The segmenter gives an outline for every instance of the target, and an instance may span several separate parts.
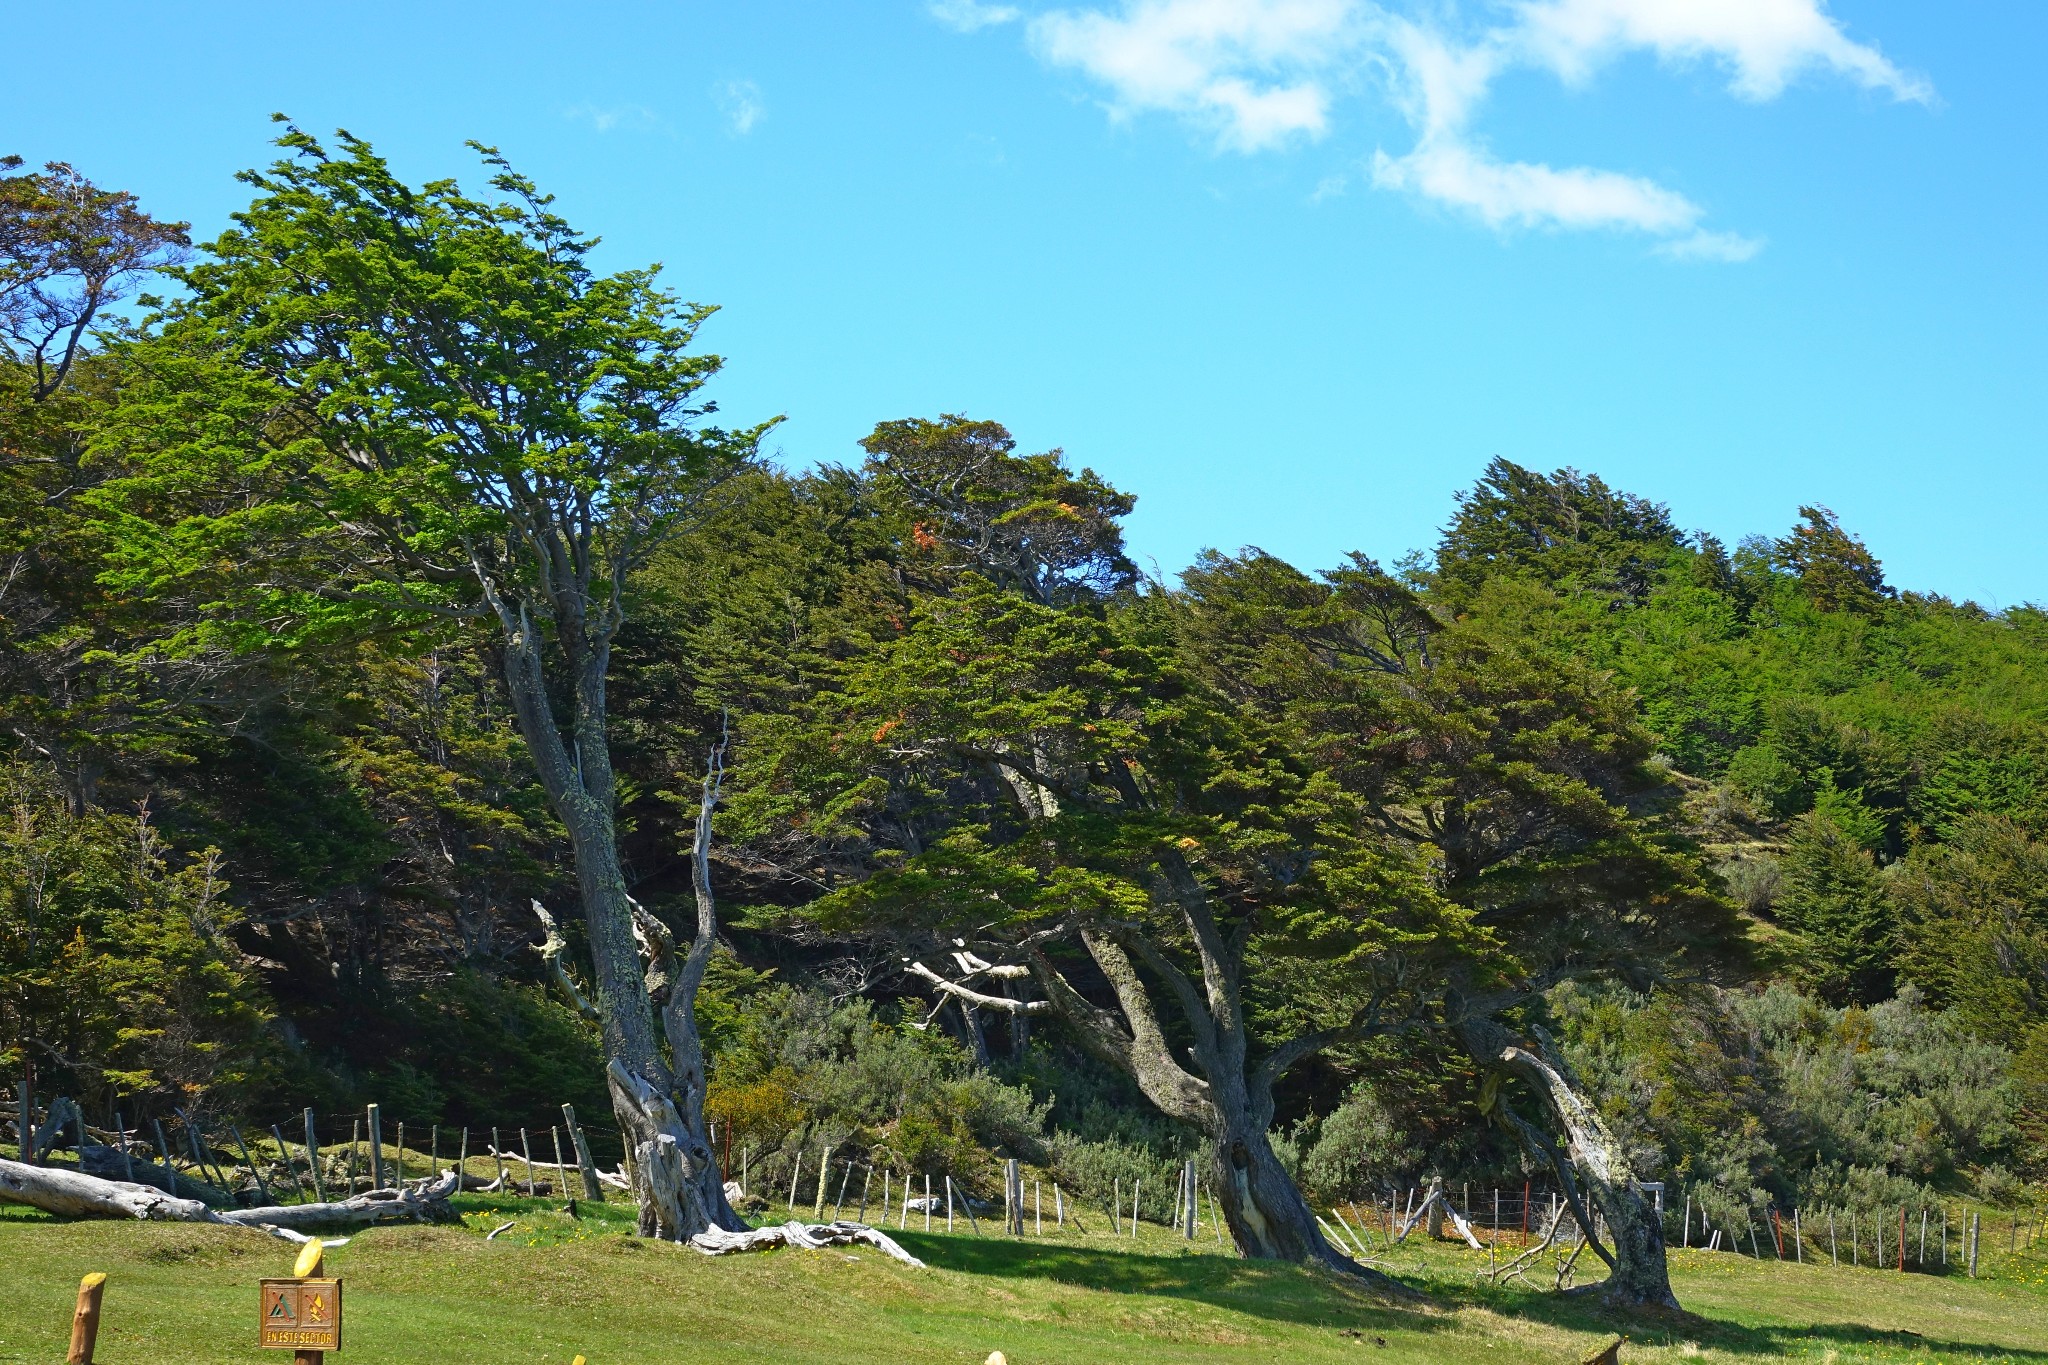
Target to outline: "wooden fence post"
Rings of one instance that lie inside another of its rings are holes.
[[[557,1197],[568,1198],[567,1191],[566,1169],[560,1139],[559,1126],[551,1125],[551,1139],[553,1146],[557,1176]]]
[[[303,1121],[305,1133],[307,1158],[317,1202],[326,1202],[323,1177],[320,1170],[314,1110],[309,1107],[303,1110]]]
[[[814,1205],[814,1220],[821,1219],[829,1172],[829,1161],[832,1148],[830,1144],[822,1144],[821,1149],[821,1161]]]
[[[491,1129],[491,1146],[496,1172],[497,1189],[501,1194],[505,1189],[505,1167],[499,1128],[494,1125]]]
[[[370,1176],[373,1190],[385,1188],[381,1134],[381,1120],[380,1105],[371,1102],[366,1109],[366,1126],[369,1143]]]
[[[281,1159],[285,1164],[295,1194],[301,1203],[305,1202],[305,1188],[298,1175],[295,1162],[290,1158],[288,1147],[282,1136],[280,1125],[273,1124],[272,1129],[274,1138],[278,1145]]]
[[[577,1155],[586,1197],[595,1202],[603,1202],[605,1193],[586,1139],[576,1119],[572,1105],[565,1103],[561,1107],[564,1120],[569,1132],[573,1149]]]
[[[268,1185],[253,1159],[251,1152],[238,1127],[231,1122],[229,1127],[238,1147],[256,1182],[259,1193],[265,1205],[269,1205],[274,1202]]]
[[[125,1180],[129,1183],[134,1183],[134,1176],[132,1158],[129,1150],[123,1116],[117,1109],[114,1116],[118,1143],[119,1142]]]
[[[85,1275],[80,1284],[74,1316],[67,1365],[92,1365],[101,1312],[103,1291],[107,1275],[95,1272]]]
[[[851,1172],[855,1164],[853,1160],[849,1158],[842,1179],[842,1184],[834,1208],[833,1221],[837,1222],[841,1213],[850,1181]]]
[[[796,1211],[795,1199],[801,1174],[803,1154],[799,1148],[795,1165],[792,1171],[788,1204],[789,1212],[793,1218]]]
[[[207,1158],[207,1152],[201,1135],[188,1114],[179,1109],[180,1116],[183,1120],[188,1142],[195,1165],[199,1170],[202,1179],[215,1181],[220,1189],[231,1194],[226,1176],[218,1172],[217,1167],[209,1173]]]
[[[527,1129],[523,1127],[519,1129],[522,1146],[522,1156],[526,1169],[527,1198],[537,1197],[536,1186]]]
[[[972,1207],[972,1199],[963,1189],[960,1193],[961,1207],[967,1216],[974,1235],[980,1236],[978,1221]]]

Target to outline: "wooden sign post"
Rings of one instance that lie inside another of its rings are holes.
[[[325,1351],[341,1349],[342,1291],[340,1279],[320,1277],[323,1248],[317,1239],[306,1244],[292,1278],[260,1280],[259,1288],[259,1346],[267,1348],[295,1350],[295,1365],[322,1365]]]

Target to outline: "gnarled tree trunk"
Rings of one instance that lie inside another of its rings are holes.
[[[559,960],[563,945],[547,917],[548,941],[541,950],[576,1004],[599,1023],[606,1049],[608,1086],[639,1208],[639,1233],[682,1241],[713,1226],[735,1231],[746,1227],[728,1204],[703,1114],[704,1068],[694,1015],[696,991],[716,940],[716,922],[708,862],[712,813],[717,803],[721,755],[715,754],[704,781],[696,835],[694,876],[698,914],[697,933],[680,962],[667,927],[632,901],[618,857],[614,814],[616,789],[605,732],[605,652],[593,648],[578,671],[574,760],[553,718],[532,626],[521,618],[506,651],[505,673],[522,731],[554,808],[570,833],[594,970],[594,1005],[575,990]],[[653,1027],[658,1007],[665,1036],[667,1057]]]
[[[1268,1127],[1246,1112],[1233,1120],[1219,1109],[1217,1127],[1210,1134],[1210,1167],[1213,1190],[1234,1244],[1247,1257],[1326,1265],[1389,1285],[1393,1283],[1353,1261],[1324,1238],[1311,1209],[1270,1145]]]
[[[1610,1266],[1609,1278],[1594,1290],[1599,1299],[1619,1307],[1680,1308],[1670,1284],[1662,1229],[1653,1204],[1641,1190],[1624,1150],[1590,1102],[1578,1093],[1561,1066],[1548,1059],[1541,1048],[1518,1041],[1504,1028],[1491,1020],[1467,1020],[1458,1030],[1470,1054],[1483,1066],[1517,1076],[1536,1094],[1566,1138],[1562,1152],[1539,1128],[1509,1111],[1507,1117],[1526,1147],[1552,1165],[1592,1248]],[[1614,1245],[1610,1251],[1595,1237],[1595,1221],[1581,1193],[1581,1185],[1605,1223]]]

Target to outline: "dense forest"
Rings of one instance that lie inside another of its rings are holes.
[[[261,1117],[366,1103],[421,1124],[545,1122],[564,1100],[640,1142],[665,1133],[774,1173],[828,1144],[988,1190],[1016,1156],[1086,1194],[1139,1180],[1167,1207],[1181,1160],[1212,1162],[1231,1232],[1251,1254],[1328,1256],[1302,1202],[1446,1178],[1577,1182],[1626,1244],[1632,1180],[1682,1184],[1719,1218],[1774,1205],[1916,1199],[1932,1188],[1999,1200],[2048,1173],[2048,615],[1906,591],[1820,500],[1732,548],[1593,474],[1486,462],[1425,551],[1368,543],[1338,565],[1294,566],[1253,547],[1208,552],[1169,581],[1139,573],[1122,542],[1136,496],[1054,452],[1021,453],[999,423],[948,414],[882,420],[841,465],[792,471],[765,458],[766,429],[716,426],[716,359],[693,345],[708,308],[678,302],[648,270],[604,275],[542,194],[486,150],[492,197],[400,184],[366,144],[289,132],[232,228],[206,245],[63,165],[0,173],[0,711],[9,741],[0,882],[0,1070],[101,1112]],[[1612,1190],[1562,1152],[1604,1142],[1625,1177]]]

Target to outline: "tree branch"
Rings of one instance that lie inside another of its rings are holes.
[[[1028,1001],[983,993],[943,977],[922,963],[905,957],[905,969],[948,996],[970,1004],[1016,1016],[1053,1013],[1054,1004],[1046,999]]]
[[[569,976],[562,960],[567,945],[552,915],[536,898],[529,903],[542,924],[545,936],[543,943],[535,948],[558,986],[581,1017],[592,1022],[599,1022],[599,1013]]]

